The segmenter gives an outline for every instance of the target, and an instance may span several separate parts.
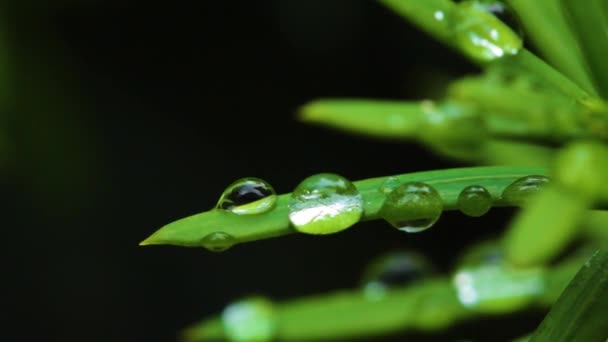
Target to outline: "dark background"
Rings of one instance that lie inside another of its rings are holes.
[[[255,176],[268,180],[279,193],[290,192],[303,178],[318,172],[335,172],[353,180],[379,176],[461,165],[435,156],[416,144],[371,140],[297,122],[297,107],[311,100],[326,97],[403,98],[416,99],[440,95],[447,80],[476,71],[474,67],[371,0],[180,1],[163,3],[80,1],[73,0],[40,5],[37,1],[5,2],[2,6],[2,85],[0,129],[0,180],[3,204],[2,225],[5,266],[2,341],[173,341],[179,329],[223,308],[230,301],[255,292],[278,300],[356,286],[366,262],[385,251],[397,249],[416,250],[428,255],[445,272],[466,244],[500,232],[509,213],[498,209],[478,220],[447,212],[436,226],[423,234],[404,234],[381,222],[362,223],[345,232],[325,237],[293,236],[240,245],[224,253],[173,247],[138,247],[138,242],[167,222],[214,207],[224,187],[240,177]],[[495,328],[479,324],[453,332],[450,338],[474,337]]]

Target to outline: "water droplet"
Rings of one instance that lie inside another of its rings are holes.
[[[251,297],[236,302],[229,305],[223,310],[221,317],[223,327],[229,341],[237,342],[246,341],[272,341],[276,334],[277,326],[275,311],[272,303],[267,299],[260,297]]]
[[[503,265],[505,262],[505,255],[500,243],[497,241],[489,240],[477,244],[474,246],[466,250],[458,259],[456,266],[458,269],[469,268],[473,268],[491,265]]]
[[[439,10],[434,12],[434,18],[438,21],[443,21],[445,18],[445,13],[443,11],[439,11]]]
[[[400,230],[412,233],[421,232],[431,227],[439,218],[443,209],[443,205],[442,200],[439,194],[434,188],[427,184],[419,182],[409,182],[401,185],[388,195],[380,211],[380,215],[393,226]]]
[[[223,193],[217,204],[217,208],[229,211],[234,213],[243,215],[258,214],[266,212],[272,209],[276,203],[277,196],[273,188],[266,181],[256,178],[251,177],[238,180],[229,185]]]
[[[522,206],[529,197],[543,188],[550,180],[548,177],[540,175],[532,175],[530,176],[522,177],[511,184],[504,190],[501,196],[503,201],[508,204]]]
[[[353,184],[345,178],[335,174],[323,173],[308,177],[299,184],[293,192],[288,205],[289,209],[289,218],[295,229],[303,233],[312,234],[329,234],[344,230],[360,220],[363,210],[363,203],[361,195]]]
[[[379,189],[379,191],[386,195],[390,194],[395,189],[399,186],[401,185],[401,183],[397,177],[393,177],[391,176],[386,179],[383,183]]]
[[[482,186],[476,185],[472,185],[463,189],[459,195],[457,202],[459,210],[466,215],[474,217],[482,216],[488,212],[492,205],[492,198],[487,189]]]
[[[465,306],[478,312],[489,313],[498,313],[511,312],[522,309],[538,298],[545,290],[543,268],[519,269],[512,268],[502,265],[490,265],[459,269],[454,275],[453,284],[456,288],[459,301]]]
[[[523,43],[521,26],[514,11],[502,1],[494,0],[468,0],[457,3],[452,14],[450,23],[455,36],[455,44],[465,53],[475,59],[488,62],[502,57],[506,55],[515,55],[521,50]]]
[[[224,232],[214,232],[207,235],[203,238],[201,242],[202,246],[211,251],[218,252],[224,251],[231,247],[236,243],[236,239],[231,235]]]
[[[433,274],[434,270],[430,262],[423,256],[417,253],[411,252],[394,252],[385,255],[375,260],[369,265],[364,273],[363,280],[364,292],[366,296],[371,299],[379,299],[389,287],[402,287],[429,276]]]

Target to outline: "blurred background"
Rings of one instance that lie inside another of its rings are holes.
[[[252,175],[269,181],[279,193],[289,192],[304,178],[317,172],[335,172],[352,180],[459,165],[433,156],[420,146],[401,142],[375,141],[298,123],[296,109],[310,100],[326,97],[413,99],[440,96],[447,81],[477,69],[372,0],[292,0],[165,2],[160,5],[130,1],[65,0],[46,3],[32,0],[4,1],[0,6],[0,176],[5,262],[2,341],[174,341],[180,329],[223,308],[230,301],[249,294],[262,294],[277,300],[359,286],[362,269],[371,258],[394,249],[422,251],[445,272],[468,243],[501,233],[511,212],[501,209],[477,220],[454,212],[446,213],[435,227],[422,234],[404,234],[379,221],[362,224],[339,234],[324,237],[292,236],[241,245],[223,253],[173,247],[139,247],[137,243],[166,223],[213,207],[225,187],[238,178]],[[475,337],[492,325],[479,325],[461,329],[451,335],[455,339]],[[445,340],[434,335],[419,338]]]

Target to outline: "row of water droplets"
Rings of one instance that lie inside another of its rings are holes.
[[[466,0],[456,2],[451,11],[438,10],[434,12],[433,18],[446,26],[453,36],[448,40],[465,54],[474,59],[483,62],[489,62],[505,56],[518,54],[523,45],[523,33],[522,26],[515,12],[504,1],[490,0]]]
[[[292,193],[288,203],[288,213],[291,224],[298,232],[318,235],[335,233],[348,228],[360,220],[364,212],[364,203],[362,195],[352,182],[338,174],[322,173],[305,178]],[[378,215],[394,227],[404,232],[413,233],[424,231],[437,222],[444,208],[443,201],[438,191],[431,185],[421,182],[402,182],[396,177],[388,177],[378,190],[386,196]],[[215,209],[225,211],[238,215],[258,215],[271,211],[276,205],[278,196],[270,184],[258,178],[244,178],[233,183],[225,189]],[[457,202],[458,209],[464,214],[475,217],[483,215],[492,207],[494,200],[488,190],[480,185],[469,185],[460,192]],[[537,191],[549,178],[542,176],[527,176],[515,181],[503,191],[500,199],[504,204],[519,205],[533,192]],[[215,232],[203,237],[202,246],[214,251],[222,251],[236,243],[235,238],[226,232]]]
[[[538,269],[529,269],[519,270],[509,268],[502,250],[496,241],[487,241],[466,252],[455,262],[452,280],[454,294],[462,305],[472,310],[489,313],[509,312],[525,306],[543,292],[543,275]],[[391,300],[390,291],[407,288],[439,276],[437,268],[425,255],[412,251],[399,250],[387,253],[371,261],[363,273],[361,279],[361,294],[365,300],[373,302]],[[221,316],[225,333],[231,341],[273,341],[278,335],[280,318],[275,305],[271,300],[260,296],[250,296],[227,305]],[[424,315],[425,310],[436,310],[435,303],[429,297],[427,301],[418,301],[416,320]]]

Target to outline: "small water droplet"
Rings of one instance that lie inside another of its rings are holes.
[[[365,289],[369,286],[373,288],[380,286],[386,287],[403,286],[414,282],[417,280],[427,277],[433,273],[433,268],[430,262],[423,256],[417,253],[411,252],[394,252],[382,256],[371,262],[364,273],[363,282]]]
[[[445,13],[443,11],[439,11],[439,10],[434,12],[434,18],[439,21],[443,21],[445,18]]]
[[[489,240],[477,244],[474,246],[466,250],[458,259],[456,266],[457,269],[468,268],[473,268],[490,265],[503,265],[505,262],[504,250],[501,248],[501,244],[497,241]]]
[[[548,177],[540,175],[532,175],[530,176],[522,177],[511,184],[504,190],[501,196],[503,201],[508,204],[522,206],[529,197],[543,188],[550,180]]]
[[[380,215],[388,222],[397,229],[411,233],[421,232],[431,227],[439,218],[443,209],[443,205],[442,200],[439,194],[434,188],[427,184],[419,182],[409,182],[401,185],[388,195],[380,211]]]
[[[242,215],[258,214],[266,212],[272,209],[276,203],[277,196],[273,188],[266,181],[256,178],[251,177],[238,180],[229,185],[223,193],[218,202],[216,208]]]
[[[455,35],[455,44],[465,53],[475,59],[488,62],[509,55],[515,55],[521,50],[523,43],[521,25],[514,11],[504,2],[496,0],[466,0],[456,4],[454,11],[450,16],[452,29]]]
[[[289,218],[295,229],[303,233],[314,234],[329,234],[344,230],[360,220],[363,210],[362,196],[353,184],[345,178],[335,174],[323,173],[308,177],[299,184],[293,192],[288,205],[289,211]]]
[[[459,210],[466,215],[474,217],[482,216],[488,212],[492,205],[492,198],[487,189],[482,186],[476,185],[472,185],[463,189],[459,195],[457,202]]]
[[[276,316],[273,304],[267,299],[260,297],[249,297],[228,305],[223,311],[221,317],[223,327],[229,341],[235,342],[256,341],[271,341],[275,337],[277,328]]]
[[[202,246],[211,251],[218,252],[224,251],[231,247],[236,243],[236,239],[231,235],[227,233],[223,232],[214,232],[207,235],[203,238],[201,242]]]
[[[391,176],[386,179],[383,183],[379,189],[380,192],[386,195],[390,194],[395,189],[399,186],[401,185],[401,183],[397,177],[393,177]]]

